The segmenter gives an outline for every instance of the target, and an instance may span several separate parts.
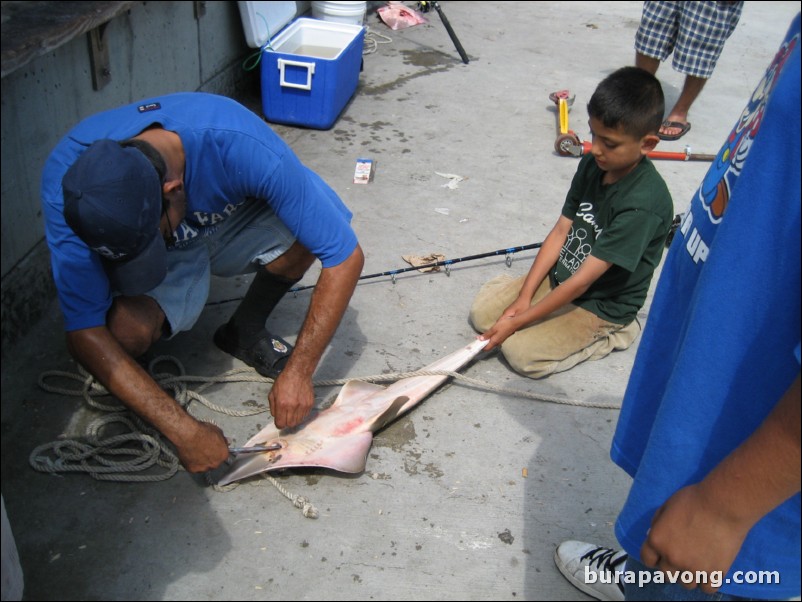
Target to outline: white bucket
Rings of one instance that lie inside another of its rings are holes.
[[[351,1],[312,1],[312,16],[317,19],[328,21],[360,25],[363,25],[366,13],[367,2]]]

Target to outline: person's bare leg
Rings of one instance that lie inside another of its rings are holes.
[[[657,71],[660,65],[660,61],[658,59],[654,58],[638,53],[636,54],[635,66],[645,70],[654,75]]]
[[[701,92],[707,80],[702,78],[687,75],[680,96],[668,115],[665,121],[672,121],[685,124],[688,123],[688,114],[692,105]],[[645,70],[654,75],[657,71],[660,65],[660,60],[636,52],[635,66]],[[675,127],[661,127],[659,131],[662,135],[674,136],[680,133],[680,129]]]
[[[107,315],[107,326],[112,335],[131,357],[137,358],[144,354],[150,347],[154,343],[161,338],[165,320],[165,315],[155,300],[144,295],[132,297],[120,296],[116,297]]]
[[[701,92],[706,83],[707,79],[687,75],[680,95],[676,103],[670,112],[666,120],[685,124],[688,123],[688,114],[692,105]],[[660,128],[660,134],[672,136],[679,134],[680,128]]]

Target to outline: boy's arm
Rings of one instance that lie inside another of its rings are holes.
[[[572,221],[568,218],[561,215],[541,246],[523,284],[517,300],[525,302],[524,309],[529,306],[536,290],[559,258],[563,246],[571,229]]]
[[[513,314],[505,312],[492,328],[479,337],[490,342],[485,348],[486,352],[499,345],[510,336],[522,328],[538,320],[542,319],[580,296],[614,264],[596,258],[590,255],[584,261],[578,270],[569,278],[552,290],[537,303]],[[530,275],[535,271],[533,266]]]
[[[707,594],[714,593],[709,577],[714,570],[726,575],[751,528],[764,516],[792,496],[800,491],[802,463],[800,424],[800,378],[798,374],[795,381],[756,431],[720,463],[700,483],[680,489],[655,513],[650,530],[641,551],[641,560],[645,565],[665,571],[706,571],[708,583],[692,583],[684,586],[691,589],[698,586]],[[773,567],[753,567],[769,570]]]

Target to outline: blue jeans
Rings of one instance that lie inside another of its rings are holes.
[[[698,588],[690,590],[685,588],[679,583],[654,583],[654,574],[660,572],[651,569],[629,556],[626,563],[625,575],[635,575],[635,580],[641,571],[652,573],[652,578],[649,583],[640,584],[636,583],[625,583],[625,600],[630,601],[729,601],[754,600],[756,598],[747,598],[726,594],[719,591],[711,595],[705,593]]]

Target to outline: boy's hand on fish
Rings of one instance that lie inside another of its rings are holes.
[[[518,330],[518,323],[514,316],[503,316],[487,331],[478,338],[489,342],[483,351],[489,351],[496,347],[501,345],[506,339]]]

